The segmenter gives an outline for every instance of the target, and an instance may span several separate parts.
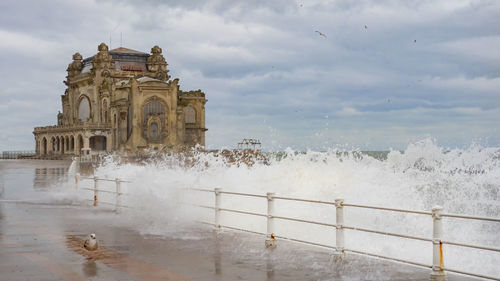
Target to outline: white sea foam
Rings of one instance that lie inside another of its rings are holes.
[[[213,206],[213,194],[193,191],[183,191],[182,188],[220,188],[224,190],[260,194],[272,191],[284,196],[332,201],[336,198],[342,198],[349,203],[430,211],[434,205],[444,206],[444,212],[496,217],[500,217],[500,148],[485,148],[474,145],[467,149],[444,150],[428,139],[409,145],[405,152],[391,151],[383,161],[354,151],[342,153],[335,149],[324,152],[309,151],[300,154],[288,148],[282,157],[270,156],[268,163],[257,163],[252,166],[229,164],[225,158],[203,153],[196,154],[194,164],[186,165],[186,159],[168,156],[142,164],[121,164],[110,159],[96,171],[96,175],[103,178],[118,178],[133,181],[124,185],[124,204],[144,210],[127,212],[127,216],[137,217],[136,226],[145,234],[168,234],[172,226],[193,219],[213,222],[213,210],[178,205],[182,202]],[[431,238],[432,234],[432,217],[406,214],[345,207],[345,221],[347,225]],[[432,260],[431,243],[390,237],[346,230],[346,247],[431,264]],[[500,223],[444,218],[445,240],[463,242],[500,248]],[[500,253],[483,251],[444,245],[445,265],[452,268],[500,276]],[[276,221],[276,232],[281,235],[332,245],[335,243],[335,230],[330,228],[284,221]],[[278,215],[335,223],[335,207],[277,200],[276,205]],[[266,199],[222,195],[222,207],[266,213]],[[265,232],[265,218],[236,214],[223,213],[222,224]]]

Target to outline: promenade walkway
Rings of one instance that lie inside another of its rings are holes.
[[[228,280],[415,280],[428,280],[430,271],[395,263],[351,255],[342,262],[333,260],[330,251],[280,240],[279,247],[273,250],[265,249],[262,237],[241,233],[224,231],[216,235],[209,227],[187,228],[156,236],[144,236],[134,230],[113,226],[113,213],[102,210],[93,210],[85,207],[65,206],[5,202],[0,204],[0,280]],[[96,233],[102,249],[90,254],[81,248],[84,239],[91,231]]]
[[[312,280],[429,280],[430,271],[421,268],[350,254],[342,261],[334,260],[329,250],[281,240],[277,249],[265,249],[263,238],[255,235],[230,231],[214,232],[210,226],[198,225],[180,228],[174,224],[168,225],[155,235],[142,235],[137,228],[122,223],[126,218],[103,207],[93,208],[89,206],[71,205],[64,202],[47,204],[33,199],[33,194],[25,196],[31,200],[22,200],[22,189],[42,188],[40,177],[28,178],[26,168],[13,169],[0,166],[0,280],[218,280],[222,281],[247,280],[295,280],[299,281]],[[92,232],[97,234],[101,249],[94,253],[89,253],[82,249],[83,239]],[[477,280],[450,274],[447,280]],[[13,180],[18,174],[25,174],[24,180]]]

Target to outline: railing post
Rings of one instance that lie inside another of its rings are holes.
[[[118,212],[120,210],[121,204],[121,182],[119,178],[115,178],[116,188],[116,195],[115,210]]]
[[[337,255],[341,258],[345,255],[344,249],[344,212],[343,205],[344,199],[335,199],[336,213],[336,246],[335,255]]]
[[[436,206],[432,208],[433,226],[433,237],[432,241],[433,245],[433,259],[432,270],[430,278],[431,281],[446,281],[446,275],[442,268],[444,267],[443,257],[442,244],[441,240],[443,235],[442,216],[443,208],[440,206]]]
[[[98,180],[99,180],[97,176],[94,176],[94,201],[93,205],[96,206],[98,205]]]
[[[220,229],[220,212],[221,192],[220,194],[221,188],[216,188],[214,189],[215,195],[215,199],[214,220],[215,228],[216,230]]]
[[[79,178],[80,177],[79,173],[76,173],[75,176],[75,190],[78,190]]]
[[[265,244],[267,248],[275,248],[276,246],[276,240],[274,230],[274,217],[273,219],[274,211],[274,198],[275,193],[271,192],[266,193],[267,196],[267,232],[266,237]]]

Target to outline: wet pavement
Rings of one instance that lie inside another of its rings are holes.
[[[70,163],[59,161],[22,161],[12,162],[0,161],[0,280],[229,280],[404,280],[429,280],[430,270],[351,254],[342,260],[334,259],[331,250],[280,240],[275,250],[265,249],[263,237],[234,231],[214,231],[210,226],[194,225],[181,227],[171,222],[159,235],[144,235],[139,232],[140,228],[134,227],[132,217],[127,225],[129,212],[117,213],[110,209],[71,202],[38,200],[65,177],[65,172]],[[88,252],[82,248],[83,240],[92,232],[96,234],[101,248],[95,252]],[[448,280],[475,280],[449,274]]]

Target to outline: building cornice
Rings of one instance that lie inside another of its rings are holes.
[[[39,127],[35,127],[33,133],[35,134],[48,133],[52,133],[73,132],[77,130],[101,130],[106,131],[111,130],[111,123],[107,123],[105,124],[99,123],[101,124],[85,124],[71,125],[49,126]]]

